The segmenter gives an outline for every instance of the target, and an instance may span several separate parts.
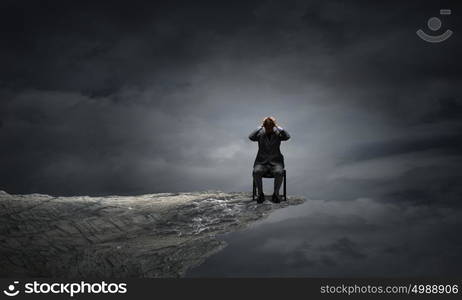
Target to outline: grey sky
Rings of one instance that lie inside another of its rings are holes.
[[[428,45],[414,36],[416,27],[422,26],[439,5],[424,5],[419,2],[375,4],[364,1],[349,3],[342,1],[247,2],[222,5],[208,3],[165,5],[136,2],[128,8],[123,4],[106,5],[87,2],[71,5],[48,2],[44,5],[7,1],[2,10],[7,47],[2,47],[1,59],[4,66],[0,80],[2,104],[0,111],[2,154],[1,188],[13,193],[88,194],[138,193],[214,189],[233,191],[248,190],[250,169],[257,147],[245,138],[265,115],[275,115],[294,138],[282,147],[287,163],[291,193],[350,199],[394,193],[418,192],[427,188],[426,180],[447,182],[459,175],[461,137],[460,62],[457,58],[460,41],[456,38],[439,45]],[[460,25],[455,17],[444,22],[453,28]],[[418,171],[422,168],[432,170],[426,177]],[[376,187],[375,183],[385,183],[386,187]]]

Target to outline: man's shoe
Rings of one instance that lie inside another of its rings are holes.
[[[281,201],[281,199],[279,195],[277,194],[273,194],[272,197],[272,202],[276,203],[280,203]]]
[[[264,194],[260,194],[257,199],[257,203],[263,203],[265,200],[265,196]]]

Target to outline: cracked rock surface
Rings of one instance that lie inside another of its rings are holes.
[[[0,190],[0,277],[14,277],[18,276],[74,278],[81,277],[182,277],[189,268],[200,264],[209,256],[227,246],[216,235],[241,229],[252,222],[265,217],[273,210],[303,203],[305,199],[298,197],[288,197],[288,201],[277,204],[267,201],[261,205],[251,201],[251,193],[226,193],[215,191],[184,193],[164,193],[135,196],[73,197],[55,197],[41,194],[11,195]]]

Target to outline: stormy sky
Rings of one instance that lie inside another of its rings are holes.
[[[277,274],[333,274],[324,266],[336,266],[336,261],[369,257],[379,248],[387,255],[401,251],[403,260],[415,251],[432,242],[428,253],[452,253],[461,247],[454,237],[462,192],[462,147],[461,6],[455,1],[319,1],[167,1],[7,1],[0,3],[0,189],[12,193],[44,193],[54,195],[96,195],[191,191],[211,189],[227,191],[249,191],[251,187],[251,167],[258,147],[246,138],[265,116],[272,115],[293,137],[281,147],[286,161],[289,194],[303,195],[312,200],[297,211],[285,210],[280,217],[287,221],[271,221],[241,236],[224,258],[253,244],[257,258],[265,251],[268,262],[283,254],[295,261],[278,260]],[[435,35],[451,29],[455,34],[444,43],[432,44],[419,39],[415,33],[420,28]],[[426,27],[429,17],[441,17],[443,28],[433,33]],[[373,272],[377,262],[389,262],[381,255],[375,260],[366,260],[362,270]],[[441,8],[452,9],[451,16],[439,16]],[[448,259],[445,271],[462,264],[459,259],[451,265]],[[310,231],[317,242],[307,242],[306,233]],[[395,230],[408,225],[407,236]],[[384,222],[374,227],[376,220],[391,220],[390,227]],[[255,265],[250,274],[260,274]],[[429,236],[420,233],[432,228]],[[268,194],[272,185],[265,182]]]
[[[3,1],[1,12],[0,134],[1,154],[0,188],[11,193],[45,193],[57,195],[137,194],[141,193],[217,189],[228,191],[248,191],[249,175],[257,147],[246,138],[265,115],[273,115],[294,137],[282,147],[286,158],[291,193],[327,198],[388,197],[398,200],[429,201],[457,201],[462,139],[460,132],[462,109],[458,29],[460,22],[454,2],[423,4],[419,1],[376,3],[368,1],[287,1],[171,2],[166,3],[109,1]],[[456,34],[443,44],[429,44],[417,38],[415,31],[446,6],[454,10],[453,16],[443,16],[443,30],[450,27]]]

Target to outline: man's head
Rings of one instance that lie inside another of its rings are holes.
[[[275,128],[276,124],[276,119],[273,117],[270,116],[265,118],[264,119],[262,124],[266,131],[268,132],[272,132],[274,126]]]

